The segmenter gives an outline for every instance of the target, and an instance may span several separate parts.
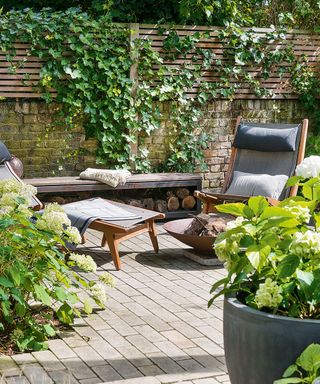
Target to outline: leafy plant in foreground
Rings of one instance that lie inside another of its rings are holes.
[[[277,380],[272,384],[292,384],[296,383],[315,384],[320,384],[320,344],[311,344],[305,349],[297,359],[295,363],[289,366],[284,373],[282,379]]]
[[[103,283],[112,284],[112,278],[108,273],[100,276],[101,283],[86,280],[70,267],[77,266],[82,272],[95,272],[97,267],[91,256],[71,254],[69,262],[66,261],[66,255],[63,251],[67,242],[79,243],[81,238],[76,228],[70,226],[70,221],[61,207],[56,204],[48,205],[41,215],[32,211],[28,207],[35,191],[33,187],[25,185],[14,180],[1,180],[0,185],[0,336],[1,344],[14,345],[21,351],[28,350],[38,350],[46,348],[46,340],[57,333],[53,314],[64,324],[72,324],[74,317],[81,315],[81,310],[88,314],[92,311],[92,298],[101,308],[105,306],[106,295]],[[78,295],[79,290],[86,290],[87,296],[82,305]]]
[[[304,160],[297,168],[296,175],[288,181],[288,185],[299,183],[303,197],[291,197],[284,200],[276,206],[270,206],[266,198],[259,196],[250,198],[247,205],[242,203],[234,203],[217,206],[219,212],[232,214],[238,217],[235,221],[228,223],[227,231],[219,235],[214,246],[215,252],[219,259],[224,261],[228,272],[228,276],[214,284],[211,291],[214,295],[209,304],[219,295],[227,293],[236,295],[238,299],[251,307],[275,314],[300,318],[309,318],[316,319],[320,318],[320,214],[315,209],[320,201],[320,157],[312,157]],[[314,222],[315,226],[309,226],[310,221]]]

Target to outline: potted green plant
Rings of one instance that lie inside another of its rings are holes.
[[[249,198],[248,204],[236,203],[217,206],[218,211],[239,216],[227,225],[227,231],[219,235],[214,246],[217,257],[224,262],[228,272],[227,276],[213,285],[212,290],[213,296],[209,302],[209,307],[219,295],[225,294],[224,309],[224,340],[227,365],[231,382],[237,384],[269,384],[280,377],[285,368],[311,343],[320,341],[320,263],[320,215],[316,208],[320,200],[320,157],[313,156],[304,160],[297,168],[296,175],[288,181],[288,185],[298,184],[301,188],[302,196],[287,198],[275,206],[271,206],[265,198],[260,196]]]
[[[305,349],[297,359],[296,362],[288,367],[283,374],[282,379],[277,380],[272,384],[292,384],[296,383],[307,384],[320,384],[320,344],[311,344]]]
[[[112,277],[107,273],[102,273],[99,281],[88,281],[74,270],[75,265],[82,272],[95,272],[97,267],[94,261],[90,256],[77,254],[63,251],[66,247],[66,242],[73,243],[79,243],[81,239],[78,230],[70,225],[70,221],[61,207],[56,204],[49,204],[40,215],[28,208],[36,191],[32,186],[25,185],[14,180],[0,180],[0,330],[1,352],[8,352],[16,350],[38,350],[46,348],[46,340],[56,334],[58,321],[64,324],[72,324],[74,316],[80,316],[83,310],[88,315],[92,310],[92,305],[95,301],[99,307],[105,307],[106,297],[105,284],[112,285]],[[86,298],[80,297],[77,292],[87,292]]]

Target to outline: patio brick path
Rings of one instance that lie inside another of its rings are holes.
[[[185,257],[188,248],[165,233],[162,227],[158,224],[160,251],[158,255],[154,255],[148,236],[144,234],[120,245],[122,257],[122,271],[116,271],[108,254],[96,245],[100,243],[101,236],[98,232],[90,231],[84,251],[93,256],[99,267],[97,273],[107,270],[114,276],[116,287],[108,289],[109,299],[106,310],[99,310],[89,317],[77,320],[73,331],[62,333],[61,338],[49,341],[49,350],[31,353],[18,354],[12,357],[0,356],[0,383],[17,384],[93,384],[106,382],[136,384],[158,384],[162,383],[207,384],[229,383],[224,360],[222,329],[222,301],[218,301],[208,310],[207,303],[211,284],[225,275],[225,271],[221,266],[215,267],[202,266]],[[97,279],[97,274],[91,274],[90,279]]]

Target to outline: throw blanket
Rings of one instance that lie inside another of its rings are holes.
[[[121,185],[125,184],[128,178],[132,174],[127,170],[111,170],[99,169],[87,168],[87,169],[79,174],[80,178],[83,179],[96,180],[116,188],[119,184]]]
[[[63,205],[63,207],[68,217],[71,221],[72,226],[77,227],[82,236],[86,230],[91,223],[95,220],[99,219],[104,220],[109,222],[111,221],[130,220],[130,224],[133,225],[141,221],[142,217],[133,212],[130,212],[130,207],[128,207],[128,212],[127,210],[101,198],[94,198]],[[131,220],[133,221],[131,224]]]

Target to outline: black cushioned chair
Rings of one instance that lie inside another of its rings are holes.
[[[294,174],[296,166],[302,161],[304,157],[308,126],[308,120],[306,119],[299,124],[274,124],[252,123],[243,121],[239,116],[236,123],[235,136],[232,148],[230,161],[221,193],[214,193],[209,190],[199,191],[195,191],[195,196],[204,202],[203,211],[206,213],[215,211],[214,206],[225,201],[246,201],[250,196],[259,195],[268,197],[270,201],[274,203],[287,197],[296,195],[297,191],[297,187],[285,188],[287,179]]]

